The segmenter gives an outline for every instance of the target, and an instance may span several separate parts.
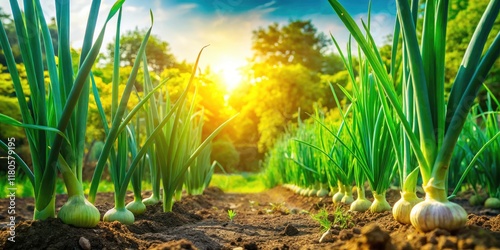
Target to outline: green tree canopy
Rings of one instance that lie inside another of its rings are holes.
[[[177,63],[174,56],[170,51],[169,43],[161,40],[157,35],[151,35],[146,46],[146,52],[148,60],[148,64],[158,75],[166,68],[172,67]],[[120,36],[120,60],[123,66],[133,66],[137,51],[138,51],[146,30],[140,30],[137,28],[127,32],[123,35]],[[114,58],[114,48],[115,44],[114,42],[107,45],[108,54],[110,59]]]
[[[233,92],[229,104],[240,113],[235,123],[238,127],[232,137],[237,144],[247,146],[251,144],[256,145],[260,153],[266,152],[287,129],[291,124],[296,123],[299,115],[304,119],[314,112],[313,107],[315,105],[332,108],[335,104],[329,84],[333,84],[340,99],[343,95],[337,85],[347,86],[346,79],[337,74],[344,70],[342,59],[337,55],[327,51],[332,42],[322,33],[318,32],[310,20],[295,20],[281,27],[277,22],[253,31],[252,46],[254,54],[247,68],[245,83]]]
[[[482,14],[488,5],[488,1],[465,1],[455,0],[451,2],[450,19],[448,24],[448,28],[446,40],[446,81],[450,84],[446,87],[449,89],[455,78],[458,70],[462,61],[463,56],[474,32],[474,28],[477,26]],[[500,97],[500,60],[497,60],[494,67],[491,69],[485,82],[494,93],[495,96]],[[496,20],[486,44],[487,47],[492,43],[494,38],[500,31],[500,15]],[[485,91],[482,91],[479,95],[480,102],[484,101],[486,97]]]
[[[0,19],[5,29],[14,57],[16,63],[21,63],[22,61],[19,44],[18,43],[18,37],[16,33],[15,26],[13,20],[9,14],[5,13],[0,6]],[[52,40],[52,44],[54,48],[55,54],[57,57],[58,45],[58,38],[57,25],[55,19],[56,18],[52,18],[48,26],[49,30]],[[7,65],[3,49],[0,45],[0,64],[5,66]]]
[[[277,138],[286,130],[288,123],[296,121],[300,111],[303,117],[307,117],[307,114],[312,114],[313,110],[313,104],[323,99],[325,95],[329,93],[322,82],[319,74],[310,70],[301,64],[272,66],[265,64],[259,64],[258,68],[255,72],[256,75],[262,75],[248,85],[236,91],[240,93],[238,96],[234,96],[231,102],[234,106],[241,106],[239,121],[247,128],[251,128],[256,126],[257,130],[252,134],[248,131],[244,131],[241,136],[245,136],[249,138],[256,138],[255,132],[258,136],[258,147],[260,152],[264,152],[268,149],[273,146]],[[254,115],[258,119],[258,123],[252,119]],[[242,91],[248,91],[244,95]]]
[[[305,21],[299,20],[295,21],[290,21],[288,25],[281,26],[277,23],[273,23],[266,28],[260,28],[257,30],[253,31],[252,46],[254,53],[253,61],[256,63],[266,63],[276,65],[286,65],[301,64],[311,70],[319,72],[325,67],[324,53],[331,42],[323,33],[319,33],[310,20]]]

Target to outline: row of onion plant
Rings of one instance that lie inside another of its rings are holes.
[[[477,130],[481,131],[480,136],[484,142],[483,146],[486,152],[482,152],[478,159],[480,159],[476,173],[480,182],[485,186],[488,197],[484,202],[485,208],[500,209],[500,181],[500,156],[500,128],[498,119],[500,112],[497,110],[496,112],[492,110],[492,100],[495,100],[496,107],[500,107],[499,103],[495,98],[490,95],[488,95],[487,105],[488,111],[481,113],[480,117],[483,122],[483,128]]]
[[[445,102],[444,80],[447,17],[449,1],[425,1],[422,32],[417,32],[416,18],[420,6],[418,1],[397,0],[397,30],[394,41],[399,40],[398,34],[402,35],[402,50],[405,55],[402,59],[407,67],[403,69],[413,91],[411,96],[416,104],[415,116],[418,133],[416,133],[395,88],[395,80],[387,72],[366,23],[360,28],[341,4],[335,0],[329,0],[330,4],[356,41],[366,57],[378,88],[383,91],[382,99],[388,99],[384,109],[393,109],[399,119],[418,162],[426,196],[424,201],[416,204],[411,210],[410,217],[411,224],[419,230],[425,232],[438,228],[450,230],[460,229],[466,224],[467,214],[461,206],[448,200],[446,186],[448,170],[455,167],[449,165],[458,138],[477,93],[493,64],[500,54],[500,33],[496,36],[492,44],[485,49],[486,40],[500,11],[500,1],[496,0],[490,1],[473,35],[455,79],[447,102]]]
[[[129,154],[133,157],[132,161],[142,162],[142,155],[137,154],[138,143],[137,136],[133,125],[129,123],[151,96],[151,93],[138,104],[134,108],[132,111],[126,114],[130,97],[132,93],[138,71],[145,52],[145,48],[151,31],[152,25],[144,37],[133,65],[132,72],[127,81],[120,98],[119,95],[119,69],[120,63],[119,56],[119,42],[121,18],[121,8],[118,17],[115,44],[115,55],[113,69],[111,115],[111,128],[108,127],[108,122],[101,103],[99,93],[94,83],[93,90],[94,96],[102,121],[106,136],[106,140],[96,166],[92,180],[89,195],[89,201],[95,202],[98,187],[104,167],[109,161],[109,172],[114,185],[114,189],[115,193],[114,197],[115,203],[114,208],[106,212],[102,219],[105,221],[117,221],[127,224],[132,224],[135,220],[134,215],[131,211],[125,208],[125,197],[130,178],[125,177],[134,175],[135,169],[129,166],[130,161]],[[137,209],[136,213],[141,210]]]
[[[271,149],[267,152],[264,160],[265,170],[265,179],[266,187],[270,188],[283,183],[287,187],[292,187],[296,182],[290,173],[292,169],[291,164],[295,164],[287,159],[287,155],[289,154],[289,146],[291,139],[292,133],[289,131],[279,138]]]
[[[347,127],[347,132],[354,144],[350,152],[356,160],[356,165],[352,167],[357,169],[358,173],[358,187],[362,187],[363,183],[359,178],[362,176],[359,172],[363,172],[373,193],[374,201],[369,208],[372,212],[381,212],[391,210],[391,205],[386,201],[385,194],[391,183],[395,169],[396,164],[395,153],[395,144],[397,133],[388,126],[388,116],[392,115],[390,110],[388,111],[383,108],[382,101],[377,94],[378,90],[376,80],[370,73],[370,67],[364,57],[359,52],[358,61],[359,62],[358,69],[359,75],[356,77],[354,69],[355,65],[351,52],[351,43],[349,40],[347,51],[347,58],[341,52],[341,57],[353,83],[352,94],[346,93],[348,101],[352,103],[353,112],[352,117],[352,126]],[[363,211],[368,209],[368,207],[360,206],[353,206],[352,209],[358,211]],[[359,204],[369,205],[367,201],[360,200]],[[337,42],[333,39],[339,52],[340,48]],[[348,119],[342,111],[343,119]],[[368,17],[368,27],[370,22],[370,14]],[[363,195],[359,196],[363,200]],[[363,191],[361,188],[361,195]]]
[[[229,120],[219,127],[202,142],[201,135],[203,113],[194,114],[195,106],[192,102],[187,110],[186,100],[187,94],[193,85],[195,71],[193,70],[191,78],[182,94],[175,104],[171,104],[168,91],[165,95],[167,101],[155,98],[154,92],[162,87],[163,81],[154,88],[149,73],[145,56],[140,60],[138,55],[134,64],[133,73],[137,70],[142,60],[144,71],[144,88],[147,94],[124,119],[122,119],[124,106],[122,106],[123,100],[130,92],[132,88],[128,89],[129,84],[133,86],[134,79],[129,79],[118,108],[111,111],[116,110],[116,114],[112,114],[113,122],[119,124],[117,130],[109,130],[106,143],[100,156],[92,182],[89,196],[94,202],[97,189],[103,169],[105,163],[109,161],[111,176],[115,185],[115,208],[107,212],[103,218],[106,221],[119,221],[125,224],[131,224],[134,220],[133,214],[129,209],[137,214],[144,212],[143,203],[140,199],[140,174],[134,173],[143,171],[139,167],[144,164],[146,157],[152,160],[151,147],[155,142],[155,148],[156,164],[160,165],[160,171],[153,169],[151,178],[155,180],[161,175],[163,186],[163,201],[164,211],[172,211],[173,193],[181,194],[185,174],[189,167],[198,157],[199,153],[205,152],[205,148],[229,121]],[[135,113],[143,108],[149,112],[144,116],[148,122],[147,137],[143,145],[139,146],[132,129],[126,124]],[[125,196],[130,179],[134,179],[134,192],[136,197],[134,202],[125,207]],[[140,50],[141,53],[148,39],[146,35]],[[115,70],[113,79],[118,79],[119,72]],[[118,144],[110,143],[118,136]],[[201,50],[194,67],[195,70],[201,54]],[[115,57],[115,64],[119,64],[119,59]],[[202,171],[197,169],[193,166],[192,171]],[[104,124],[106,123],[105,116],[102,116]],[[163,155],[156,152],[167,152]],[[133,155],[130,160],[127,155]],[[156,186],[152,190],[159,190]],[[95,102],[100,103],[97,97]],[[117,147],[116,153],[113,145]],[[93,93],[98,97],[98,92]],[[113,99],[118,96],[113,94]],[[159,195],[153,193],[153,197]],[[156,181],[155,186],[160,184]],[[102,107],[99,112],[103,112]],[[195,93],[193,103],[196,97]],[[212,172],[203,172],[207,174]],[[202,177],[207,179],[206,175]]]
[[[187,94],[191,89],[195,88],[195,75],[199,59],[202,51],[200,51],[187,86],[178,99],[172,105],[168,91],[160,96],[166,99],[151,97],[149,109],[152,114],[152,123],[155,128],[154,136],[155,146],[155,164],[151,168],[151,175],[153,187],[153,195],[146,201],[147,205],[157,203],[160,196],[163,201],[163,209],[166,213],[172,211],[174,200],[174,195],[177,194],[175,199],[180,200],[184,183],[191,180],[187,178],[196,172],[203,180],[202,186],[206,186],[211,177],[207,176],[212,174],[214,169],[206,171],[206,167],[202,163],[201,157],[207,158],[208,153],[205,148],[211,145],[212,141],[228,123],[236,117],[236,115],[228,119],[218,127],[207,137],[202,139],[201,135],[203,112],[195,110],[196,90],[191,102],[188,102]],[[162,198],[160,195],[160,184],[163,188],[163,193]],[[152,90],[152,85],[147,88]],[[162,128],[158,129],[161,124]],[[200,160],[200,164],[196,163]]]
[[[498,168],[500,160],[498,154],[500,143],[500,129],[498,119],[499,114],[498,107],[499,103],[486,86],[488,92],[485,112],[479,105],[475,105],[468,117],[458,141],[452,160],[462,167],[457,170],[449,174],[449,178],[455,182],[454,185],[449,185],[455,187],[451,195],[453,197],[458,193],[463,182],[465,181],[474,193],[469,199],[470,205],[483,205],[488,208],[496,209],[500,208],[499,195],[499,187],[498,178],[500,177]],[[484,197],[479,191],[480,188],[484,189],[488,197]],[[497,105],[497,110],[492,109],[493,103]]]
[[[354,144],[347,135],[345,129],[348,125],[347,120],[343,120],[340,125],[330,123],[322,116],[318,116],[318,111],[316,111],[314,137],[312,138],[319,138],[317,142],[308,143],[303,141],[308,146],[320,152],[325,166],[326,166],[326,173],[330,181],[332,187],[332,199],[334,203],[340,203],[351,204],[353,201],[352,188],[355,178],[353,164],[353,155],[349,152]]]
[[[167,81],[162,81],[154,87],[148,71],[145,49],[152,27],[145,34],[124,89],[119,88],[120,51],[119,40],[123,0],[117,1],[112,7],[98,37],[94,39],[94,33],[100,7],[100,1],[93,1],[88,21],[78,69],[74,74],[69,41],[70,6],[69,1],[59,1],[56,6],[59,48],[57,64],[50,34],[40,2],[36,1],[25,1],[25,14],[21,10],[16,1],[10,1],[22,56],[30,90],[30,107],[27,100],[4,27],[0,22],[0,42],[5,54],[22,115],[22,122],[0,114],[0,122],[25,128],[33,164],[31,169],[18,155],[14,156],[32,184],[35,196],[34,219],[55,218],[55,189],[58,171],[62,174],[69,197],[58,213],[58,217],[65,223],[80,227],[94,227],[100,221],[100,214],[94,204],[104,167],[109,166],[109,172],[115,187],[115,207],[104,214],[103,221],[119,221],[126,224],[134,223],[134,215],[145,211],[141,193],[142,168],[150,165],[153,183],[153,199],[159,197],[159,179],[163,178],[164,194],[175,191],[188,169],[193,176],[196,171],[203,182],[201,186],[195,180],[196,192],[208,185],[213,167],[207,169],[205,165],[210,153],[208,146],[212,140],[231,119],[227,121],[202,141],[201,132],[203,112],[193,116],[194,104],[186,111],[186,97],[192,86],[201,51],[194,66],[191,78],[180,98],[175,103],[163,102],[162,112],[154,105],[159,102],[155,96]],[[113,72],[111,113],[109,122],[101,103],[98,91],[91,70],[102,44],[107,24],[118,13]],[[103,124],[106,140],[94,171],[87,201],[84,195],[82,184],[82,171],[88,107],[91,88]],[[134,90],[141,62],[145,76],[142,97],[135,91],[140,102],[129,111],[129,99]],[[165,167],[174,171],[166,173],[155,167],[157,162],[167,159],[158,157],[157,151],[168,152],[167,157],[177,161]],[[134,193],[134,201],[125,206],[125,197],[131,180]],[[48,69],[49,84],[47,89],[44,74],[44,64]],[[178,131],[167,138],[163,136],[169,128]],[[8,150],[8,144],[0,142],[1,149]],[[171,200],[163,204],[171,207]],[[174,179],[168,183],[168,178]]]
[[[311,195],[315,194],[314,186],[317,180],[316,163],[317,158],[315,156],[315,152],[303,145],[295,141],[291,140],[288,145],[288,151],[285,156],[287,161],[293,163],[288,171],[290,175],[295,182],[293,182],[294,186],[291,186],[292,189],[302,195]],[[304,123],[299,119],[299,124],[294,134],[294,138],[311,138],[310,128],[310,124]]]
[[[342,202],[350,204],[353,200],[352,195],[352,186],[354,178],[353,169],[349,166],[352,159],[348,153],[340,145],[340,141],[336,140],[334,136],[325,136],[330,133],[339,133],[335,125],[325,123],[325,115],[317,108],[313,119],[305,121],[299,120],[297,127],[289,130],[275,145],[271,151],[267,154],[265,162],[267,179],[273,179],[273,184],[283,184],[299,194],[306,195],[324,196],[330,193],[334,196],[335,202]],[[338,167],[331,167],[332,164]]]
[[[320,154],[316,151],[300,141],[313,140],[317,140],[314,134],[313,124],[302,121],[299,117],[299,126],[294,137],[296,139],[291,141],[291,152],[289,158],[292,161],[297,164],[300,173],[302,177],[303,182],[298,185],[304,188],[298,192],[310,195],[325,196],[329,193],[327,177],[325,165],[323,162],[324,158],[320,157]]]
[[[82,171],[90,84],[89,75],[102,45],[107,24],[119,10],[124,1],[117,1],[112,7],[98,36],[93,38],[100,6],[100,1],[92,1],[77,72],[73,71],[69,37],[70,31],[70,1],[60,1],[56,2],[56,17],[58,33],[58,60],[56,61],[52,40],[40,1],[34,1],[25,1],[23,14],[17,1],[10,1],[23,64],[26,70],[30,93],[29,98],[23,90],[12,52],[3,24],[0,23],[0,43],[3,48],[22,115],[22,123],[2,115],[2,121],[14,125],[24,127],[31,154],[32,169],[16,154],[16,160],[27,175],[33,186],[35,196],[34,219],[43,219],[55,217],[55,189],[58,169],[61,172],[68,192],[68,200],[59,211],[58,216],[64,223],[82,227],[93,227],[100,221],[99,211],[85,199],[82,186]],[[48,70],[48,89],[44,73],[44,64]],[[2,142],[2,148],[7,149],[6,144]]]

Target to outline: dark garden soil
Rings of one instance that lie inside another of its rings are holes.
[[[150,207],[144,215],[137,216],[134,225],[126,226],[116,222],[100,222],[96,228],[86,229],[77,228],[63,224],[57,218],[44,221],[32,221],[33,199],[16,199],[16,213],[15,243],[7,241],[8,231],[6,225],[9,219],[7,215],[8,199],[0,200],[0,249],[171,249],[500,249],[500,216],[498,211],[469,206],[465,194],[454,200],[465,207],[469,214],[466,227],[456,232],[437,230],[425,234],[418,232],[410,225],[403,225],[395,221],[389,212],[377,214],[344,212],[351,222],[345,230],[337,225],[331,230],[332,234],[321,243],[317,242],[322,235],[319,224],[311,218],[310,214],[316,214],[323,205],[332,213],[336,208],[332,203],[330,198],[306,197],[297,195],[282,187],[277,187],[262,193],[256,194],[233,194],[225,193],[215,188],[209,188],[204,195],[191,197],[184,196],[181,202],[176,202],[172,213],[163,213],[161,205]],[[113,205],[113,194],[99,194],[96,204],[102,215]],[[391,189],[387,195],[392,206],[399,197],[399,192]],[[237,213],[231,223],[227,213],[230,208]],[[61,206],[65,200],[65,196],[57,196],[57,207]],[[348,206],[342,206],[345,212]]]

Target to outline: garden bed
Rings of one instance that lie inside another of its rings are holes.
[[[134,225],[126,226],[116,222],[100,222],[96,228],[87,229],[77,228],[63,224],[57,218],[44,221],[31,221],[34,203],[32,198],[16,199],[17,222],[15,243],[7,241],[8,232],[6,226],[8,220],[7,213],[1,213],[0,248],[11,249],[198,249],[364,249],[500,249],[500,218],[499,211],[468,206],[465,194],[454,200],[466,208],[469,215],[466,227],[456,232],[437,230],[425,234],[418,232],[410,225],[403,225],[395,221],[389,212],[374,214],[369,212],[359,213],[344,212],[349,223],[344,230],[339,225],[333,226],[332,233],[321,243],[317,242],[322,235],[319,223],[313,220],[309,214],[316,214],[324,205],[331,214],[335,209],[330,198],[306,197],[297,195],[281,186],[256,194],[234,194],[224,193],[216,188],[208,188],[203,196],[184,197],[181,202],[176,202],[172,213],[163,213],[161,205],[150,207],[144,215],[137,216]],[[113,206],[113,193],[99,193],[96,204],[102,215]],[[399,192],[391,189],[387,194],[389,202],[392,206],[399,197]],[[8,200],[4,199],[0,201],[0,211],[7,211]],[[57,196],[57,207],[61,206],[65,200],[65,196]],[[231,222],[227,211],[231,209],[237,213]],[[348,207],[343,205],[342,210],[347,211]],[[131,200],[132,196],[128,195],[127,199]]]

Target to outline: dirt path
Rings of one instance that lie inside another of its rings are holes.
[[[500,249],[500,218],[499,211],[489,210],[468,206],[465,199],[457,199],[470,214],[467,227],[459,231],[451,233],[440,229],[426,234],[417,232],[412,227],[395,222],[389,212],[379,214],[343,212],[350,217],[350,225],[345,230],[335,225],[331,235],[322,243],[317,242],[321,236],[319,224],[311,219],[310,213],[317,213],[320,207],[324,207],[332,213],[336,208],[332,203],[330,198],[307,197],[299,196],[282,187],[278,187],[259,194],[225,194],[216,188],[209,188],[203,196],[185,197],[174,205],[174,213],[163,213],[161,205],[150,207],[145,214],[137,217],[134,225],[126,226],[119,223],[100,222],[96,228],[82,229],[62,224],[57,218],[44,221],[31,221],[33,205],[33,199],[16,199],[17,212],[16,243],[7,241],[8,232],[6,227],[8,200],[0,200],[0,227],[0,249],[187,249],[422,249]],[[112,194],[100,194],[96,203],[102,215],[112,206]],[[399,197],[398,191],[388,191],[388,200],[392,205]],[[237,213],[231,222],[227,211],[231,209]],[[65,196],[57,196],[58,208],[63,204]],[[344,212],[348,208],[343,206]]]

